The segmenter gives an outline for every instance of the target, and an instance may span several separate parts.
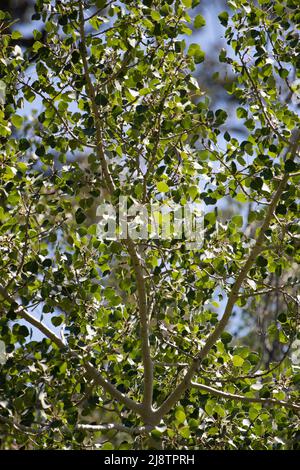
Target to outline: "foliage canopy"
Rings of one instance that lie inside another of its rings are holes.
[[[25,52],[16,43],[22,34],[15,30],[9,35],[10,15],[1,11],[0,110],[0,226],[1,248],[0,273],[0,337],[6,348],[0,367],[0,436],[3,448],[135,448],[252,449],[299,448],[299,396],[300,368],[295,346],[299,340],[299,211],[299,118],[296,99],[299,74],[299,12],[297,0],[228,1],[229,9],[219,14],[228,46],[220,51],[219,60],[235,77],[225,85],[228,93],[237,101],[236,118],[214,107],[194,76],[206,66],[206,57],[198,42],[183,39],[195,29],[205,27],[204,17],[192,14],[199,2],[195,0],[75,1],[36,0],[34,18],[47,31],[44,38],[38,29],[34,30],[34,44]],[[188,251],[185,240],[102,240],[97,237],[95,211],[98,204],[105,200],[116,206],[120,195],[146,205],[159,200],[160,204],[202,202],[205,207],[203,247]],[[280,297],[283,306],[267,329],[267,341],[281,344],[282,355],[276,363],[264,363],[261,352],[251,348],[243,337],[235,338],[228,332],[229,320],[243,309],[257,309],[266,293],[270,309]],[[237,119],[246,136],[242,139],[230,131],[230,119]],[[232,208],[229,218],[221,218],[224,204]],[[276,277],[276,285],[268,283],[270,276]]]

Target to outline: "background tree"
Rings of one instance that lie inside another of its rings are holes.
[[[190,16],[198,1],[131,1],[121,2],[83,1],[51,2],[39,0],[35,5],[34,19],[44,24],[34,32],[34,45],[25,52],[14,42],[21,38],[18,32],[7,34],[11,21],[6,13],[1,13],[1,213],[1,337],[7,353],[0,367],[2,448],[151,448],[298,448],[299,370],[297,355],[284,350],[299,334],[299,307],[297,265],[299,258],[299,120],[294,98],[295,79],[299,73],[298,39],[293,28],[300,23],[296,2],[228,2],[232,11],[219,13],[229,48],[220,52],[220,60],[235,76],[226,83],[227,92],[238,101],[237,116],[245,131],[242,140],[233,135],[225,109],[214,109],[192,72],[205,70],[205,54],[197,42],[186,45],[183,35],[204,24],[200,14]],[[98,239],[95,225],[86,215],[95,202],[106,200],[117,207],[120,195],[148,206],[153,200],[167,207],[171,203],[201,202],[206,206],[204,246],[193,250],[186,249],[188,240],[134,240],[130,237],[111,241]],[[263,370],[257,370],[265,361],[247,340],[234,342],[227,329],[234,312],[257,310],[266,294],[270,305],[277,301],[279,293],[284,300],[283,309],[268,331],[283,347],[284,356],[270,358]],[[29,120],[22,110],[25,102],[40,102],[43,110]],[[232,203],[232,214],[222,211],[224,201]],[[88,155],[87,163],[76,159],[79,154]],[[90,425],[91,416],[103,420]],[[276,275],[275,287],[267,280]],[[249,212],[240,208],[251,204]]]

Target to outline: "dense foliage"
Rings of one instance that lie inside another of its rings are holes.
[[[2,448],[103,449],[153,448],[194,449],[280,449],[299,448],[299,390],[300,376],[299,339],[299,184],[300,180],[298,92],[299,80],[298,0],[228,1],[228,10],[219,13],[219,20],[224,27],[227,48],[220,50],[220,67],[225,65],[232,78],[224,87],[237,103],[236,118],[212,107],[210,97],[200,88],[195,75],[205,69],[207,59],[199,43],[189,38],[193,30],[205,27],[205,18],[193,12],[198,0],[142,0],[113,2],[100,0],[37,0],[32,21],[37,20],[33,45],[25,51],[18,44],[21,34],[13,27],[8,13],[0,12],[1,47],[0,72],[0,226],[1,248],[0,273],[0,339],[6,350],[0,352],[0,439]],[[202,247],[187,250],[187,239],[103,240],[97,236],[96,206],[105,201],[117,207],[120,195],[147,206],[157,200],[161,205],[203,203],[205,235]],[[277,356],[266,362],[263,351],[255,349],[254,330],[233,338],[228,329],[231,320],[259,310],[263,299],[266,303],[264,312],[280,304],[264,332],[267,344],[277,344]],[[245,137],[230,132],[230,120],[237,119]]]

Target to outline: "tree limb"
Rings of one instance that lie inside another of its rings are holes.
[[[131,259],[137,282],[138,302],[141,326],[140,327],[140,332],[142,347],[142,354],[144,369],[144,397],[143,401],[145,416],[146,421],[152,412],[153,380],[153,366],[151,356],[149,338],[149,325],[147,299],[144,275],[142,266],[136,250],[135,245],[129,236],[123,241],[126,247]],[[83,65],[87,86],[87,90],[91,104],[92,110],[94,117],[96,130],[97,148],[97,154],[100,160],[104,177],[108,191],[112,194],[115,189],[115,185],[110,173],[105,156],[102,141],[103,143],[101,121],[96,100],[96,93],[89,72],[89,68],[87,58],[87,51],[85,43],[84,16],[82,2],[79,2],[80,14],[80,49]]]
[[[38,430],[34,428],[20,424],[16,422],[11,418],[6,417],[2,415],[0,415],[0,423],[5,424],[21,432],[26,434],[30,434],[35,435],[41,433],[41,429]]]
[[[265,234],[269,227],[275,210],[283,192],[289,179],[289,174],[285,173],[283,177],[280,181],[276,191],[267,209],[265,218],[255,243],[245,263],[241,269],[233,285],[222,317],[213,331],[208,337],[204,346],[194,360],[186,372],[184,378],[155,413],[158,421],[173,407],[183,394],[190,386],[190,382],[201,362],[207,355],[212,347],[220,337],[226,326],[231,316],[233,308],[238,298],[240,289],[249,271],[253,265],[264,243]],[[298,148],[300,131],[298,131],[290,145],[289,150],[291,157],[295,156]]]
[[[151,432],[154,427],[150,425],[137,427],[128,427],[119,423],[106,423],[98,425],[94,425],[81,423],[78,423],[75,427],[76,430],[81,430],[86,431],[97,432],[115,430],[120,432],[124,432],[133,435],[137,435]],[[26,426],[16,422],[13,418],[6,417],[0,414],[0,423],[10,426],[16,430],[26,434],[33,435],[39,435],[46,431],[51,427],[51,422],[47,425],[41,425],[37,428],[30,426]],[[63,429],[68,429],[65,425]]]
[[[296,411],[300,411],[300,405],[290,402],[282,400],[279,400],[271,398],[247,397],[242,395],[234,394],[222,391],[209,386],[194,382],[191,382],[191,386],[207,392],[213,395],[219,396],[223,398],[232,400],[237,401],[249,403],[259,403],[268,405],[272,405],[281,406],[292,409]]]
[[[98,425],[82,424],[80,424],[80,423],[76,425],[76,429],[81,430],[85,430],[95,432],[103,431],[116,430],[121,432],[125,432],[129,434],[136,435],[151,432],[152,428],[154,427],[150,425],[137,427],[133,427],[131,428],[121,424],[117,423],[107,423]]]
[[[16,314],[35,327],[55,344],[60,349],[66,349],[72,357],[77,358],[82,361],[85,371],[89,378],[91,378],[115,399],[122,403],[130,409],[140,414],[141,405],[132,400],[119,391],[109,380],[105,379],[99,371],[89,362],[75,352],[69,349],[68,346],[45,325],[29,313],[26,309],[19,305],[16,309]],[[4,288],[0,285],[0,293],[4,299],[10,303],[15,303],[14,299],[8,294]]]

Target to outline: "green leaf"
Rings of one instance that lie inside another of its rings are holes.
[[[106,6],[107,2],[107,0],[96,0],[96,4],[97,8],[102,9]]]
[[[255,190],[261,190],[261,189],[263,185],[263,179],[259,177],[257,177],[253,179],[250,184],[251,188]]]
[[[75,214],[75,218],[77,223],[80,224],[84,222],[86,218],[86,216],[82,210],[80,207],[79,210],[78,208]]]
[[[101,447],[101,450],[113,450],[115,449],[114,445],[110,442],[108,442],[104,443]]]
[[[26,263],[23,268],[24,270],[32,273],[37,273],[39,268],[39,267],[38,263],[34,260]]]
[[[182,0],[182,4],[186,7],[188,8],[192,7],[192,0]]]
[[[56,327],[57,327],[63,323],[63,317],[61,316],[55,316],[51,318],[51,323]]]
[[[226,331],[221,334],[221,341],[225,344],[226,344],[230,343],[232,339],[232,335]]]
[[[12,124],[17,128],[19,129],[22,126],[23,120],[22,116],[15,114],[13,116],[12,114],[11,120]]]
[[[188,192],[192,200],[194,200],[198,195],[199,190],[197,186],[196,185],[192,185],[188,190]]]
[[[229,16],[227,11],[225,11],[221,12],[218,16],[218,17],[220,21],[223,26],[227,27],[228,23],[228,20]]]
[[[150,13],[153,20],[159,22],[161,19],[161,17],[159,13],[157,13],[159,12],[155,10],[151,10],[151,13]]]
[[[177,408],[175,412],[176,421],[179,423],[184,423],[184,422],[186,418],[186,416],[182,408]]]
[[[240,229],[243,225],[243,216],[239,215],[236,215],[232,217],[232,223],[238,227],[240,227]]]
[[[206,22],[202,15],[200,15],[200,14],[196,16],[194,22],[194,28],[197,29],[201,28],[201,27],[205,26]]]
[[[184,426],[179,429],[179,434],[185,439],[189,439],[191,434],[190,428],[188,426]]]
[[[268,264],[268,260],[264,257],[261,255],[257,257],[256,260],[257,265],[261,267],[266,267]]]
[[[215,406],[215,411],[220,417],[225,418],[226,414],[226,411],[225,410],[221,405],[217,404]]]
[[[164,193],[168,192],[169,191],[169,187],[165,181],[161,181],[156,184],[156,186],[158,191]]]
[[[243,193],[238,193],[235,197],[235,199],[239,202],[244,203],[248,202],[248,200],[247,196]]]
[[[238,118],[243,119],[241,118],[245,118],[249,115],[248,114],[247,110],[241,107],[238,107],[236,111],[236,114]]]
[[[196,64],[200,63],[204,61],[205,55],[204,51],[202,51],[201,47],[197,44],[195,43],[193,43],[189,46],[188,51],[188,56],[193,57]]]
[[[285,313],[283,312],[279,314],[277,319],[279,319],[277,320],[281,323],[286,323],[287,321],[287,317]]]
[[[18,31],[13,31],[11,35],[11,36],[13,40],[17,40],[23,37],[22,33]]]
[[[285,170],[288,172],[293,172],[297,170],[297,164],[293,161],[295,160],[289,159],[287,159],[285,163]]]
[[[39,41],[35,41],[35,43],[34,43],[32,48],[34,52],[38,52],[40,48],[41,49],[43,46],[43,44]]]
[[[230,142],[231,138],[230,134],[226,131],[224,134],[224,139],[228,142]]]
[[[103,106],[106,106],[108,104],[108,100],[106,96],[100,93],[100,94],[97,95],[95,99],[96,104]]]
[[[29,332],[28,328],[24,325],[20,325],[19,329],[18,330],[18,335],[25,337],[29,336]]]
[[[244,361],[245,360],[241,357],[237,355],[234,355],[232,359],[233,364],[237,367],[241,367],[243,365]]]

